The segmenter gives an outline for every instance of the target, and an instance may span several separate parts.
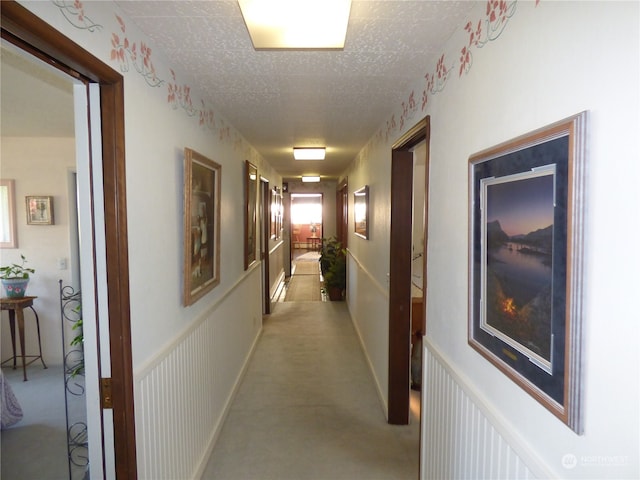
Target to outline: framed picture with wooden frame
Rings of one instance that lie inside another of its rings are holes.
[[[249,161],[245,161],[245,178],[244,185],[245,207],[244,230],[245,234],[244,243],[244,269],[247,270],[251,265],[257,261],[256,253],[257,245],[257,229],[256,225],[257,219],[258,168]]]
[[[282,228],[282,194],[279,187],[273,187],[270,191],[270,233],[271,239],[276,240],[280,239]]]
[[[366,184],[365,186],[354,192],[354,230],[356,235],[368,240],[369,236],[369,188]]]
[[[584,112],[473,155],[469,158],[469,247],[469,316],[468,343],[477,351],[578,434],[582,434],[582,350],[583,266],[585,219],[585,163],[587,114]]]
[[[183,301],[185,306],[193,304],[220,283],[220,220],[221,166],[208,158],[189,148],[185,148],[184,169],[184,236]]]
[[[3,221],[0,225],[0,248],[17,248],[18,244],[17,239],[16,208],[15,201],[14,186],[15,182],[11,179],[0,179],[0,217]]]
[[[34,196],[25,196],[26,205],[27,225],[54,225],[53,196],[48,196],[34,195]]]

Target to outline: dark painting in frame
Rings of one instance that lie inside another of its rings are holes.
[[[369,189],[368,185],[366,185],[354,192],[354,230],[356,235],[367,240],[369,237]]]
[[[245,203],[245,207],[244,230],[245,234],[244,243],[244,269],[247,270],[252,264],[256,262],[257,234],[256,219],[257,221],[257,202],[258,172],[257,167],[248,161],[245,161],[245,179],[244,183]]]
[[[582,276],[583,262],[585,160],[587,112],[574,116],[473,155],[469,159],[470,228],[469,253],[469,316],[468,341],[470,345],[579,435],[583,432],[582,413]]]
[[[208,158],[189,148],[185,148],[184,167],[184,232],[183,303],[188,306],[194,303],[220,283],[220,210],[221,166]]]

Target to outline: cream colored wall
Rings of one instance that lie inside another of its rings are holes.
[[[282,179],[272,168],[219,113],[209,99],[200,97],[192,79],[182,74],[179,68],[168,63],[160,48],[152,48],[152,61],[157,79],[138,73],[129,59],[128,70],[111,57],[113,33],[132,43],[153,45],[112,2],[90,2],[84,4],[84,15],[101,28],[89,30],[69,22],[55,3],[26,1],[21,3],[124,76],[125,100],[125,138],[132,330],[134,367],[152,357],[154,353],[191,324],[243,276],[252,274],[243,269],[243,218],[244,213],[243,174],[244,161],[249,160],[258,166],[259,174],[269,180],[271,185],[281,185]],[[222,165],[221,220],[221,283],[202,300],[187,309],[182,306],[182,223],[183,161],[185,146],[193,149]],[[189,100],[170,102],[167,94],[169,85],[191,87]],[[116,15],[127,25],[124,34]]]
[[[1,138],[1,152],[0,177],[15,180],[15,199],[18,245],[16,249],[0,249],[0,264],[21,263],[20,254],[27,258],[28,266],[36,270],[29,283],[27,294],[39,297],[33,302],[40,322],[43,356],[47,365],[61,365],[63,361],[58,280],[62,279],[65,284],[71,280],[70,257],[70,234],[67,172],[75,168],[75,140],[71,138],[38,138],[5,137]],[[53,195],[54,215],[54,225],[28,225],[26,221],[26,203],[24,198],[28,195]],[[26,309],[25,316],[26,348],[27,354],[37,354],[37,337],[32,312]],[[1,332],[2,360],[11,355],[11,345],[8,324],[8,313],[2,312]],[[61,271],[58,262],[60,258],[67,262],[67,268]],[[28,368],[43,368],[39,361]]]
[[[385,283],[389,260],[388,180],[391,144],[423,116],[431,115],[431,144],[427,314],[427,337],[440,350],[448,364],[465,377],[492,414],[507,426],[509,434],[530,448],[532,458],[536,458],[558,478],[639,478],[639,446],[640,362],[637,345],[639,334],[636,310],[632,300],[640,287],[636,273],[640,267],[640,252],[635,246],[640,229],[638,180],[640,172],[640,129],[639,6],[638,2],[519,2],[500,34],[479,48],[473,45],[468,73],[461,73],[459,59],[470,38],[464,23],[443,49],[445,67],[451,72],[438,84],[436,65],[425,65],[425,71],[436,79],[427,95],[426,108],[420,102],[426,81],[420,77],[406,95],[416,98],[416,108],[406,113],[398,106],[348,170],[350,190],[369,182],[373,201],[373,235],[369,242],[350,237],[350,248],[349,305],[380,386],[386,383],[386,331],[388,295]],[[585,110],[589,110],[584,313],[584,435],[577,435],[467,345],[468,206],[468,157],[476,152]],[[480,2],[467,20],[474,26],[486,18],[486,4]],[[573,468],[562,459],[575,457],[577,463]],[[362,310],[370,302],[378,303],[378,309]],[[363,266],[356,275],[357,261]]]
[[[170,376],[156,375],[156,370],[180,352],[187,352],[171,375],[187,375],[191,366],[206,369],[216,380],[204,388],[196,382],[187,382],[184,394],[196,402],[206,402],[210,415],[200,423],[201,440],[196,447],[184,451],[185,457],[170,466],[176,477],[187,478],[197,475],[216,436],[229,401],[261,327],[262,301],[255,288],[260,282],[260,262],[245,271],[244,264],[244,163],[246,159],[258,166],[259,174],[268,179],[271,185],[281,185],[282,179],[218,111],[210,99],[202,98],[190,78],[169,62],[160,50],[120,11],[114,2],[82,2],[84,16],[64,15],[77,6],[60,2],[25,1],[20,3],[124,76],[125,142],[131,334],[136,404],[137,446],[141,473],[156,452],[152,445],[170,445],[177,441],[167,432],[150,440],[146,433],[148,417],[162,412],[164,400],[175,386]],[[185,146],[191,148],[221,165],[221,198],[220,285],[190,307],[182,306],[183,236],[183,163]],[[124,52],[125,64],[112,55],[114,34],[131,45],[144,43],[150,47],[154,71],[137,71],[128,53]],[[212,332],[216,338],[214,362],[201,366],[196,353],[184,345],[200,327]],[[142,405],[141,384],[153,379],[157,395]],[[177,423],[198,422],[199,413],[177,410],[173,411]],[[169,94],[170,88],[179,93],[174,98]],[[87,22],[93,23],[96,28],[85,28]]]
[[[389,271],[390,253],[389,249],[390,217],[389,203],[391,170],[390,165],[391,139],[388,144],[375,145],[374,139],[362,150],[345,175],[348,179],[349,199],[348,258],[347,269],[348,276],[347,293],[347,303],[356,329],[364,347],[366,356],[374,377],[381,403],[386,413],[388,389],[388,351]],[[353,223],[353,192],[364,186],[369,185],[369,240],[364,239],[355,235],[351,227]]]

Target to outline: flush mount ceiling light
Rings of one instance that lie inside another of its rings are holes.
[[[293,151],[295,160],[325,160],[325,147],[294,147]]]
[[[318,182],[320,181],[320,176],[302,176],[302,181],[303,183]]]
[[[241,11],[255,49],[343,49],[344,45],[351,4],[351,0],[238,0]]]

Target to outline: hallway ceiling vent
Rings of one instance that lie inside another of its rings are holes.
[[[271,50],[278,49],[301,50],[313,49],[332,50],[340,50],[344,48],[347,27],[351,6],[351,0],[308,0],[304,1],[296,0],[238,0],[239,5],[255,50]]]

